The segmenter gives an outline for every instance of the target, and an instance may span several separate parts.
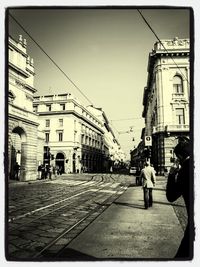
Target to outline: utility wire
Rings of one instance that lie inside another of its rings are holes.
[[[148,22],[143,15],[139,9],[137,9],[137,10],[143,19],[144,21],[150,29],[155,36],[156,38],[163,47],[166,52],[170,54],[168,50],[165,48],[164,44],[163,44],[158,36]],[[179,67],[172,57],[171,54],[170,56],[172,60],[183,76],[186,80],[189,85],[190,85],[190,83],[185,75],[184,75]]]
[[[139,117],[135,118],[129,118],[119,119],[109,120],[113,122],[118,121],[124,121],[131,120],[135,120],[144,119],[142,118]]]
[[[42,51],[50,60],[61,72],[73,85],[85,98],[92,106],[92,102],[90,100],[81,90],[69,77],[59,66],[47,53],[41,46],[29,33],[17,20],[14,16],[9,13],[9,15],[23,30],[31,39]]]

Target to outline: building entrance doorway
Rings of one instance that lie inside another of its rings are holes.
[[[65,166],[64,162],[65,162],[64,154],[62,153],[57,153],[55,163],[56,165],[56,169],[60,171],[59,172],[60,174],[65,173]]]
[[[15,180],[21,180],[22,171],[21,170],[25,168],[24,164],[25,164],[23,155],[24,155],[23,143],[26,141],[26,137],[25,133],[23,129],[19,127],[15,127],[17,128],[14,128],[11,134],[10,145],[10,156],[9,169],[10,179]]]

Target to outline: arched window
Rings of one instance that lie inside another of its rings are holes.
[[[173,93],[176,94],[183,94],[183,81],[181,77],[177,75],[176,74],[173,78]]]

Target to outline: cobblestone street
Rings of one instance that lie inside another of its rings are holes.
[[[60,176],[53,180],[45,180],[21,183],[11,183],[9,186],[9,198],[8,219],[9,223],[8,234],[8,253],[11,258],[26,259],[40,257],[45,253],[45,255],[56,252],[69,242],[84,228],[93,220],[109,205],[121,194],[126,190],[127,186],[132,182],[133,178],[121,175],[86,175]]]
[[[52,180],[44,180],[20,183],[14,182],[9,184],[8,230],[8,257],[13,260],[50,259],[57,257],[73,240],[104,211],[126,191],[129,186],[141,190],[135,183],[135,177],[121,174],[85,174],[83,175],[64,175],[57,177]],[[186,218],[186,212],[182,200],[179,200],[173,207],[183,229],[185,228]],[[161,188],[165,187],[166,178],[159,178],[159,182]],[[155,187],[155,191],[161,189]]]

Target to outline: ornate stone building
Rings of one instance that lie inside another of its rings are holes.
[[[21,181],[34,180],[37,178],[37,166],[41,163],[43,156],[43,144],[44,138],[42,133],[39,128],[37,115],[33,111],[33,94],[37,91],[34,87],[34,68],[33,61],[27,53],[26,48],[26,40],[19,36],[19,41],[17,42],[10,37],[8,39],[8,172],[10,179],[16,179]],[[21,166],[17,178],[16,173],[16,167],[17,163]]]
[[[190,86],[190,65],[189,58],[190,52],[189,39],[181,39],[175,38],[172,40],[161,40],[162,44],[158,43],[160,42],[155,43],[153,51],[149,54],[148,67],[148,74],[147,85],[144,89],[143,102],[143,113],[142,115],[145,119],[145,132],[144,136],[152,136],[151,160],[158,174],[163,174],[171,165],[174,157],[173,153],[173,149],[177,141],[176,137],[182,135],[189,136],[190,130],[189,122]]]
[[[39,116],[39,122],[45,134],[45,145],[46,155],[44,155],[44,163],[49,163],[62,169],[62,172],[69,173],[75,173],[83,171],[86,172],[99,172],[103,170],[103,161],[105,160],[104,143],[102,125],[101,121],[96,117],[86,108],[80,104],[80,102],[69,93],[64,94],[39,96],[34,97],[34,110]]]

